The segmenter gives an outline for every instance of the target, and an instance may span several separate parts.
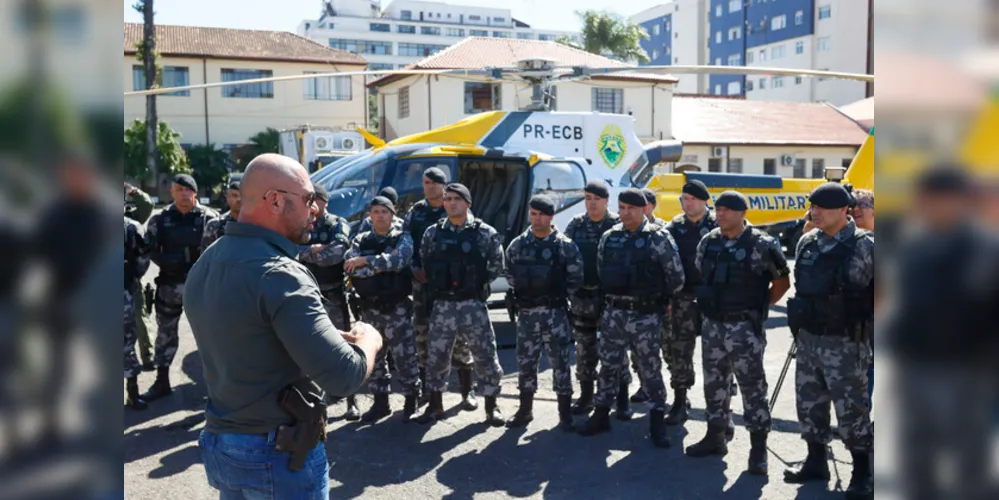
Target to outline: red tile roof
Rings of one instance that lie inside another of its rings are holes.
[[[625,68],[633,66],[556,42],[550,41],[492,38],[488,37],[468,37],[460,42],[405,68],[429,70],[440,69],[483,69],[489,67],[508,67],[515,66],[518,60],[528,58],[542,58],[554,60],[559,67],[580,66],[595,68]],[[665,83],[675,83],[679,80],[672,76],[660,74],[635,72],[635,73],[616,73],[605,75],[594,75],[594,79],[613,79]],[[369,83],[369,86],[380,86],[408,76],[406,75],[386,75]]]
[[[867,134],[859,125],[830,105],[819,103],[782,102],[702,97],[688,97],[674,96],[672,103],[672,129],[674,137],[685,144],[780,145],[857,146],[863,143]]]
[[[329,47],[289,32],[284,32],[203,27],[156,25],[157,50],[164,56],[277,61],[350,64],[367,65],[366,61],[358,55]],[[124,54],[136,54],[135,44],[143,39],[143,25],[136,23],[124,23]]]

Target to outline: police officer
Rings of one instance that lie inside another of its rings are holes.
[[[810,195],[812,221],[817,228],[803,236],[798,245],[795,272],[796,295],[788,304],[788,321],[797,343],[796,378],[797,411],[808,453],[803,466],[785,472],[785,481],[795,483],[817,480],[827,481],[829,477],[826,448],[831,439],[830,402],[836,410],[840,433],[853,458],[853,473],[847,493],[847,498],[873,498],[872,470],[873,432],[867,395],[867,374],[872,355],[868,340],[873,331],[874,271],[874,243],[872,234],[858,228],[847,212],[854,199],[844,186],[831,182],[817,187]]]
[[[598,246],[598,269],[606,304],[602,319],[602,335],[599,342],[600,364],[599,389],[593,414],[581,431],[582,435],[589,436],[610,430],[609,406],[627,388],[620,385],[620,380],[628,370],[627,353],[629,346],[635,351],[641,378],[646,388],[652,408],[650,412],[650,437],[656,447],[665,448],[671,446],[664,422],[666,391],[662,377],[660,353],[662,304],[684,283],[683,268],[674,242],[669,234],[646,220],[643,213],[647,202],[642,192],[634,188],[627,188],[618,195],[621,222],[603,235]]]
[[[412,290],[411,264],[413,247],[410,235],[392,224],[396,206],[385,196],[376,196],[371,203],[370,214],[373,230],[360,233],[354,238],[346,257],[345,268],[360,299],[363,320],[373,326],[382,334],[387,348],[379,351],[369,383],[369,389],[374,396],[374,404],[362,417],[363,422],[374,422],[391,414],[389,399],[391,377],[386,357],[389,349],[392,353],[395,367],[405,396],[404,415],[406,423],[417,410],[418,376],[415,345],[411,321],[412,303],[408,296]]]
[[[445,188],[448,183],[448,174],[435,166],[425,170],[423,177],[423,189],[425,198],[415,203],[405,217],[402,229],[409,233],[414,243],[413,264],[413,325],[422,393],[420,405],[426,404],[429,400],[429,392],[425,388],[428,357],[428,321],[432,301],[426,286],[427,280],[422,263],[421,248],[424,234],[428,228],[447,216],[444,206],[443,197]],[[473,411],[477,409],[477,403],[472,385],[472,356],[465,339],[457,338],[452,359],[452,367],[457,368],[462,396],[462,410]]]
[[[559,427],[567,431],[574,430],[570,408],[573,389],[571,380],[570,357],[572,330],[568,315],[568,298],[583,282],[583,262],[577,246],[552,225],[556,205],[548,196],[536,195],[529,202],[530,228],[512,241],[507,250],[507,279],[513,289],[519,315],[517,319],[517,356],[519,371],[520,408],[507,423],[507,427],[522,427],[533,420],[533,400],[538,387],[538,367],[542,346],[546,348],[553,369],[554,387],[558,402]]]
[[[386,186],[380,190],[376,196],[381,196],[387,199],[392,203],[394,210],[391,220],[392,228],[401,228],[404,222],[404,220],[394,215],[398,207],[398,195],[396,190],[390,186]],[[359,223],[352,228],[351,236],[351,240],[362,232],[372,231],[372,218],[368,215]]]
[[[702,360],[708,420],[708,433],[703,440],[687,448],[687,456],[698,457],[727,453],[725,434],[730,415],[732,371],[742,388],[746,424],[752,440],[747,472],[759,475],[767,475],[767,456],[766,443],[771,424],[767,398],[768,389],[763,359],[766,343],[764,324],[770,306],[778,302],[790,287],[789,268],[777,241],[767,234],[748,225],[745,220],[748,202],[744,195],[735,191],[726,191],[718,196],[715,203],[718,226],[699,242],[695,264],[703,283],[696,288],[699,309],[703,317]]]
[[[241,204],[240,183],[238,179],[231,180],[227,188],[226,202],[231,209],[218,219],[209,222],[205,231],[203,247],[207,248],[219,238],[225,234],[225,228],[228,223],[238,221]]]
[[[139,394],[137,377],[141,370],[135,351],[136,337],[136,322],[135,297],[142,294],[142,290],[139,285],[141,278],[149,268],[149,240],[141,224],[130,218],[124,216],[124,364],[124,377],[127,381],[127,399],[126,406],[133,409],[145,410],[148,406]]]
[[[349,225],[346,220],[326,211],[329,195],[323,185],[315,185],[317,213],[308,244],[300,246],[299,261],[303,263],[315,277],[325,300],[324,305],[333,325],[338,329],[345,331],[349,329],[349,316],[345,294],[344,257],[349,247]],[[360,412],[356,404],[356,397],[352,395],[347,398],[347,411],[344,418],[350,421],[360,420]]]
[[[572,407],[572,414],[579,415],[589,413],[593,407],[594,387],[597,376],[598,355],[597,330],[603,307],[597,256],[598,245],[603,234],[620,221],[618,214],[608,211],[609,188],[603,180],[592,180],[584,187],[584,200],[586,212],[573,217],[567,225],[565,235],[578,246],[583,259],[584,267],[584,281],[582,286],[571,295],[571,308],[576,348],[576,376],[579,381],[582,394]],[[617,415],[630,418],[630,408],[627,395],[627,386],[632,378],[629,370],[622,374],[623,396],[619,398]]]
[[[153,350],[154,342],[151,333],[154,329],[150,316],[151,304],[147,306],[147,296],[140,281],[137,285],[139,292],[133,296],[136,319],[136,334],[138,341],[139,358],[142,364],[142,371],[146,372],[155,370]],[[155,205],[151,197],[140,189],[127,182],[123,182],[126,196],[131,204],[126,206],[125,215],[144,226],[153,212]],[[148,297],[152,298],[152,289],[150,288]]]
[[[701,319],[694,292],[696,287],[701,284],[700,275],[695,262],[698,245],[702,238],[717,227],[716,217],[707,209],[707,201],[710,197],[707,187],[700,180],[691,180],[684,185],[680,201],[683,212],[674,217],[666,226],[677,245],[684,266],[685,280],[684,287],[673,298],[671,310],[672,331],[668,346],[670,353],[667,359],[671,378],[671,387],[674,391],[674,401],[666,420],[667,425],[680,425],[688,419],[689,401],[687,393],[696,381],[693,358],[697,339],[701,331]]]
[[[146,229],[150,241],[152,261],[159,267],[155,300],[155,305],[158,328],[155,346],[155,363],[157,370],[156,380],[147,392],[142,395],[142,400],[151,401],[172,394],[169,378],[169,368],[178,347],[178,325],[183,309],[184,284],[189,271],[201,254],[204,231],[210,221],[219,217],[211,208],[200,205],[197,198],[197,184],[192,176],[185,174],[180,174],[174,177],[170,192],[174,202],[159,212],[151,216]]]
[[[472,199],[467,186],[455,183],[445,187],[444,204],[448,217],[429,227],[424,235],[421,247],[422,261],[427,271],[427,283],[434,300],[430,321],[430,327],[427,387],[431,393],[429,405],[417,421],[427,425],[443,417],[442,393],[450,372],[450,361],[456,338],[464,337],[472,352],[482,393],[485,397],[486,423],[493,426],[504,426],[503,416],[496,404],[503,372],[498,360],[494,331],[489,318],[486,302],[489,295],[489,284],[503,273],[503,253],[498,234],[494,228],[468,214]]]

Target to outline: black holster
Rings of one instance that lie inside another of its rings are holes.
[[[795,297],[787,300],[787,316],[789,329],[794,337],[797,338],[799,332],[802,327],[806,327],[810,321],[810,310],[806,301],[801,298]]]
[[[297,471],[302,468],[309,452],[317,446],[319,442],[326,440],[326,407],[322,402],[321,396],[313,393],[307,388],[309,384],[292,384],[283,389],[279,396],[279,406],[294,418],[294,422],[291,426],[281,425],[277,429],[276,450],[290,452],[288,467],[290,471]]]
[[[143,293],[144,295],[144,304],[145,314],[148,315],[152,313],[155,299],[155,291],[150,283],[146,283]]]

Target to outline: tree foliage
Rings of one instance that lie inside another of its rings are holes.
[[[212,198],[216,195],[219,187],[224,181],[229,171],[230,160],[227,152],[218,148],[212,143],[207,144],[198,144],[188,149],[187,154],[192,173],[200,189],[204,189]]]
[[[556,41],[560,43],[578,48],[594,54],[601,55],[624,61],[649,62],[649,57],[640,45],[641,40],[648,39],[650,35],[641,27],[618,15],[605,11],[577,11],[576,15],[581,19],[583,26],[581,32],[582,41],[581,45],[571,38],[566,36],[559,37]]]
[[[152,181],[146,162],[146,122],[137,119],[124,131],[124,144],[125,174],[126,178],[145,183]],[[169,127],[167,123],[159,122],[157,133],[157,170],[164,174],[172,175],[191,172],[187,156],[179,142],[180,134]]]
[[[243,152],[237,160],[236,165],[239,170],[243,170],[248,163],[254,158],[262,154],[269,153],[280,153],[280,132],[272,127],[268,127],[263,131],[259,132],[250,138]]]

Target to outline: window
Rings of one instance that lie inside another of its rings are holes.
[[[499,23],[505,23],[505,18],[503,17],[493,17],[493,21]]]
[[[395,67],[393,64],[383,63],[369,63],[367,69],[372,71],[383,70],[391,70]]]
[[[671,46],[667,45],[664,48],[664,53],[667,55],[671,55]]]
[[[411,25],[398,25],[397,27],[397,31],[398,33],[409,34],[415,34],[416,32],[416,27]]]
[[[660,26],[657,22],[657,24],[653,26],[653,34],[654,36],[658,36],[660,33]]]
[[[747,79],[746,84],[746,90],[749,91],[753,91],[754,89],[754,84],[753,80],[749,79]]]
[[[623,89],[619,88],[592,88],[592,110],[599,112],[606,113],[623,114]]]
[[[434,27],[422,26],[420,32],[424,35],[432,35],[439,36],[441,35],[441,31],[440,27]]]
[[[718,30],[715,34],[715,43],[719,43],[718,44],[722,43],[722,33],[719,31]]]
[[[730,158],[728,165],[728,173],[743,173],[743,160],[739,158]]]
[[[345,167],[347,170],[342,174],[338,173],[323,183],[330,195],[327,209],[330,213],[341,214],[345,217],[349,218],[361,213],[380,188],[386,174],[387,156],[384,152]]]
[[[487,30],[481,30],[471,29],[470,31],[470,35],[472,36],[487,37],[489,34]]]
[[[665,21],[665,30],[669,31],[670,29],[671,31],[671,21],[667,21],[669,20]]]
[[[584,189],[586,181],[582,169],[575,162],[561,161],[544,161],[539,163],[532,168],[533,183],[532,195],[543,193],[552,198],[556,205],[555,210],[559,211],[582,200],[584,196]]]
[[[735,54],[729,56],[727,61],[727,65],[732,66],[736,66],[741,65],[741,54]]]
[[[518,32],[516,37],[518,39],[524,39],[529,40],[534,39],[533,35],[532,33]]]
[[[772,88],[782,88],[784,85],[784,77],[782,76],[774,76],[772,79]]]
[[[404,10],[400,11],[400,18],[403,20],[411,20],[412,18],[412,12],[409,10]]]
[[[708,172],[721,172],[721,158],[710,158],[708,161]]]
[[[537,39],[544,41],[555,41],[556,37],[556,35],[546,34],[539,34]]]
[[[758,53],[758,59],[761,63],[762,62],[767,60],[767,51],[764,49],[760,49]]]
[[[722,61],[720,57],[717,57],[715,60],[715,64],[713,65],[720,66],[722,65]]]
[[[382,32],[390,32],[391,28],[390,24],[382,23],[369,23],[369,31]]]
[[[408,210],[411,206],[424,197],[423,186],[423,174],[426,169],[436,167],[443,171],[451,178],[455,178],[455,170],[456,158],[450,157],[432,158],[434,157],[423,157],[397,160],[394,178],[390,185],[396,189],[398,196],[397,208],[401,214]]]
[[[794,15],[794,22],[796,26],[798,25],[802,25],[804,20],[804,11],[802,10],[797,10]]]
[[[469,15],[468,18],[471,21],[481,21],[481,16],[477,15]]]
[[[494,31],[493,33],[493,37],[498,38],[512,38],[512,34],[511,32],[499,31]]]
[[[799,85],[802,84],[803,80],[804,79],[800,76],[796,76],[795,79],[795,85]]]
[[[734,81],[729,83],[727,87],[727,91],[728,95],[736,95],[740,94],[741,90],[741,86],[739,81]]]
[[[303,98],[307,100],[325,100],[338,101],[343,100],[348,101],[352,99],[352,82],[350,76],[339,76],[335,77],[312,78],[303,80]],[[304,72],[304,74],[318,74],[318,72]]]
[[[779,15],[781,16],[776,16],[771,19],[771,30],[776,31],[782,29],[786,27],[786,15]]]
[[[437,52],[446,48],[447,46],[443,45],[425,44],[409,43],[401,42],[398,45],[398,56],[423,57],[427,57]]]
[[[464,110],[465,114],[472,114],[481,112],[501,109],[501,85],[497,84],[474,82],[464,82]]]
[[[784,45],[780,45],[772,47],[771,52],[771,59],[775,59],[784,58],[786,51]]]
[[[741,39],[742,32],[741,27],[734,27],[729,29],[728,34],[728,39],[729,41]]]
[[[764,175],[776,175],[776,159],[770,158],[766,158],[768,159],[764,159]]]
[[[723,14],[723,8],[721,4],[717,4],[719,5],[716,5],[715,13],[716,17],[721,17]]]
[[[405,86],[399,90],[398,99],[398,117],[401,119],[408,118],[410,114],[409,86]]]
[[[760,90],[766,89],[766,85],[767,79],[764,77],[758,79],[758,86]]]
[[[465,37],[465,30],[460,28],[445,28],[445,33],[444,31],[445,36],[458,37]]]
[[[750,51],[747,51],[746,55],[747,57],[747,63],[753,63],[754,61],[754,52]]]
[[[720,84],[716,84],[714,90],[714,94],[717,95],[721,95],[722,93],[721,91],[722,89]]]
[[[730,13],[740,11],[742,8],[742,0],[730,0],[729,2],[728,9]]]
[[[799,55],[804,53],[804,43],[803,41],[799,41],[795,43],[795,54]]]
[[[229,98],[274,98],[273,82],[265,82],[221,87],[222,96]],[[221,78],[223,82],[229,82],[242,80],[273,77],[273,72],[269,70],[228,69],[221,69]]]
[[[831,42],[830,37],[826,36],[827,37],[821,37],[817,39],[817,51],[822,52],[829,51],[831,47]]]
[[[329,47],[359,54],[392,55],[392,42],[383,42],[363,40],[335,39],[329,39]]]
[[[654,49],[653,48],[651,55],[651,59],[653,60],[657,59],[659,55],[658,50]]]
[[[804,159],[796,159],[794,164],[792,178],[805,178],[806,160]]]
[[[820,6],[818,10],[818,16],[819,20],[826,19],[831,17],[831,5],[824,6]]]
[[[161,75],[162,87],[165,88],[183,86],[189,85],[189,67],[169,66],[162,67]],[[144,67],[140,65],[133,65],[133,91],[147,90]],[[190,91],[186,90],[162,94],[164,96],[190,96]]]
[[[825,172],[825,168],[824,159],[812,159],[812,178],[819,179],[824,178]]]
[[[852,163],[853,159],[851,158],[843,158],[841,161],[841,166],[844,167],[849,168]]]

